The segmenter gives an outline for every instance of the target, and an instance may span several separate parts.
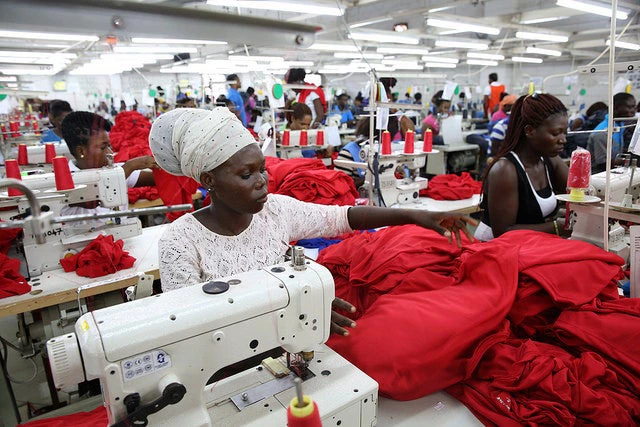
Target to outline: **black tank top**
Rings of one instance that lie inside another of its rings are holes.
[[[546,220],[542,215],[542,211],[531,186],[525,170],[511,152],[505,154],[505,159],[509,160],[515,166],[518,179],[518,211],[516,220],[516,224],[537,224],[542,223]],[[483,209],[482,222],[491,228],[488,206],[488,176],[483,186],[483,194],[480,206]],[[552,189],[549,185],[538,192],[538,196],[545,198],[549,197],[552,193]],[[548,158],[543,158],[546,169],[549,175],[553,175],[553,168]],[[555,215],[557,208],[556,209],[549,217]]]

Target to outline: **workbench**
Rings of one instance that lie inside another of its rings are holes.
[[[433,212],[447,212],[463,214],[469,214],[479,211],[480,198],[480,194],[474,194],[471,198],[460,200],[438,200],[426,197],[419,197],[417,201],[410,203],[400,205],[398,204],[391,206],[392,208],[415,209],[425,210]]]

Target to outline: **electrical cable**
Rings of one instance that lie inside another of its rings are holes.
[[[12,383],[19,384],[26,384],[34,380],[38,374],[38,369],[37,365],[32,356],[26,359],[32,364],[34,371],[31,377],[25,380],[21,380],[13,378],[9,373],[7,366],[8,362],[8,347],[10,347],[16,351],[21,354],[21,350],[17,347],[2,337],[0,335],[0,342],[2,343],[3,355],[2,359],[3,363],[2,367],[8,378]]]

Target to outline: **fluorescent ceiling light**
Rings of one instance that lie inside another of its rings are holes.
[[[395,73],[394,72],[393,77],[400,78],[416,78],[433,79],[446,78],[446,74],[428,73]],[[381,77],[386,77],[383,75],[381,75]]]
[[[17,77],[15,76],[0,76],[0,82],[15,82],[17,81]]]
[[[360,59],[364,57],[366,59],[372,59],[379,60],[384,58],[384,55],[380,53],[372,53],[366,52],[362,54],[357,53],[341,52],[337,52],[333,54],[335,58],[348,59]]]
[[[543,59],[539,58],[525,57],[513,57],[510,59],[514,62],[529,63],[535,63],[540,64],[538,63],[543,63]]]
[[[33,58],[46,58],[53,57],[65,59],[75,59],[78,55],[71,53],[65,53],[43,52],[39,52],[17,51],[10,51],[4,50],[0,52],[0,56],[20,57]]]
[[[374,19],[353,24],[349,25],[350,28],[357,28],[374,24],[389,21],[393,20],[392,19],[391,17],[383,17],[385,18]]]
[[[159,38],[152,38],[134,37],[131,39],[132,43],[149,44],[187,44],[210,45],[225,45],[228,43],[224,41],[203,40],[183,39]]]
[[[311,45],[308,49],[315,50],[330,51],[334,52],[338,51],[347,52],[358,52],[358,48],[352,44],[341,44],[338,42],[332,43],[326,42],[324,43],[315,43]]]
[[[527,53],[534,54],[538,54],[558,57],[562,56],[562,52],[557,50],[539,48],[528,46],[525,51]]]
[[[389,65],[396,66],[400,64],[410,66],[418,66],[418,63],[415,61],[409,61],[389,60],[382,60],[381,63],[385,65]]]
[[[456,68],[456,64],[448,63],[441,63],[425,62],[424,66],[428,68]]]
[[[616,39],[615,43],[615,47],[617,48],[621,48],[633,50],[640,50],[640,44],[625,42]],[[610,40],[607,40],[606,43],[607,46],[610,46]]]
[[[548,17],[532,19],[520,21],[519,23],[525,25],[530,25],[543,23],[550,22],[567,19],[570,17],[568,16],[551,16],[553,17]]]
[[[425,48],[415,48],[400,46],[386,46],[384,47],[378,47],[376,51],[379,53],[388,54],[398,54],[419,55],[426,55],[430,53],[429,49]]]
[[[418,37],[407,35],[403,35],[387,31],[382,31],[376,32],[370,31],[366,32],[362,31],[352,31],[349,35],[350,38],[357,40],[373,41],[383,43],[392,43],[411,44],[416,45],[420,43]]]
[[[320,69],[319,68],[318,73],[323,74],[342,74],[361,73],[366,73],[367,71],[368,70],[360,69],[342,68],[340,69]]]
[[[422,56],[422,61],[428,62],[447,63],[456,64],[460,61],[456,58],[443,57],[435,56]]]
[[[428,13],[434,13],[443,11],[451,9],[457,7],[455,6],[446,6],[442,7],[439,7],[431,9],[428,10]]]
[[[549,34],[545,33],[530,32],[518,31],[516,34],[516,38],[535,40],[549,41],[558,42],[567,42],[569,39],[569,37],[564,35]]]
[[[438,47],[460,48],[465,49],[471,49],[484,50],[488,49],[488,44],[486,43],[473,42],[469,42],[449,40],[435,40],[435,46]]]
[[[499,62],[495,61],[488,60],[474,59],[468,59],[467,58],[466,63],[470,65],[491,66],[497,66]]]
[[[283,1],[262,1],[240,0],[207,0],[207,4],[219,6],[266,10],[273,10],[287,12],[309,14],[322,15],[339,16],[343,15],[343,11],[341,8],[334,6],[323,6],[310,4],[282,2]]]
[[[53,58],[49,59],[45,58],[32,58],[14,57],[10,57],[0,56],[0,63],[26,64],[64,65],[62,66],[66,65],[71,60],[63,59],[57,59]]]
[[[28,32],[20,31],[10,31],[0,30],[0,37],[9,38],[31,39],[46,40],[82,41],[98,41],[99,37],[92,35],[61,34],[57,33]]]
[[[478,33],[488,34],[493,35],[498,35],[502,29],[495,27],[487,26],[447,20],[434,18],[427,18],[427,25],[435,27],[452,29],[460,31],[468,31]]]
[[[279,62],[283,62],[285,58],[273,56],[262,56],[254,55],[256,56],[236,55],[228,55],[228,59],[232,61],[240,61],[240,62],[244,61],[267,62],[272,62],[276,61]]]
[[[500,54],[483,53],[477,52],[468,52],[467,54],[467,58],[481,59],[492,60],[497,61],[504,60],[504,56]]]
[[[149,46],[115,46],[112,50],[116,53],[140,53],[144,54],[149,53],[168,53],[172,54],[181,53],[197,53],[198,49],[194,47],[179,46],[173,47]]]
[[[316,64],[312,61],[285,61],[283,65],[290,67],[311,67],[315,65]]]
[[[557,0],[556,4],[559,6],[599,15],[611,18],[612,14],[612,9],[611,5],[605,5],[605,4],[581,0],[582,1],[574,0]],[[616,12],[616,19],[627,20],[629,12],[618,8]]]
[[[30,69],[5,69],[0,66],[0,74],[25,75],[43,75],[48,76],[57,74],[61,69],[57,68],[47,69],[42,70]]]
[[[153,54],[155,53],[147,54],[128,54],[109,53],[105,54],[101,54],[100,57],[102,59],[108,59],[117,61],[122,60],[126,61],[146,59],[147,60],[168,60],[173,59],[174,56],[170,54]]]

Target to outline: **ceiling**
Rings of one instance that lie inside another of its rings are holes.
[[[263,70],[278,74],[294,65],[329,74],[364,72],[371,66],[382,72],[407,73],[447,73],[461,66],[466,70],[488,66],[487,60],[506,65],[524,56],[523,61],[544,61],[541,65],[565,61],[583,64],[595,58],[605,50],[610,28],[610,18],[557,5],[555,0],[332,0],[297,1],[280,11],[231,6],[236,0],[210,1],[161,0],[95,1],[65,0],[47,2],[40,0],[5,0],[0,19],[0,77],[36,74],[111,74],[130,71],[190,72],[223,74],[233,70],[237,72]],[[618,34],[624,29],[623,41],[640,45],[640,2],[618,1],[619,9],[628,12],[628,18],[616,20]],[[34,31],[90,36],[85,40],[56,40],[56,36],[44,35],[41,39],[23,38],[2,31]],[[639,60],[640,50],[616,49],[617,61]],[[563,37],[566,41],[536,40],[522,39],[523,32]],[[323,15],[313,10],[313,6],[338,9],[344,14],[337,16]],[[189,53],[189,58],[175,63],[174,54]],[[159,39],[191,39],[178,44]],[[136,37],[152,38],[151,43],[140,43]],[[598,5],[610,6],[611,2],[599,1]],[[461,42],[468,43],[467,47],[454,47]],[[469,25],[481,26],[462,32]],[[394,31],[398,24],[406,31]],[[397,37],[404,37],[400,42],[392,42]],[[499,56],[489,59],[486,54]]]

